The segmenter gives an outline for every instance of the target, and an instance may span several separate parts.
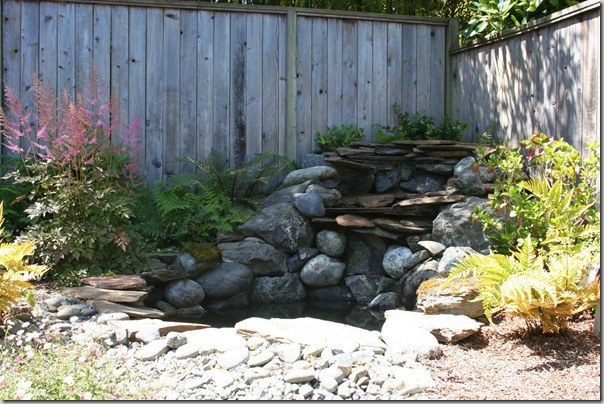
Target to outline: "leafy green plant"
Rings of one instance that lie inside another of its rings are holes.
[[[6,88],[7,109],[0,111],[5,147],[22,158],[22,164],[6,176],[13,182],[29,188],[27,214],[31,222],[17,240],[34,240],[37,246],[35,260],[52,268],[48,273],[53,279],[63,283],[70,283],[83,276],[101,274],[106,271],[132,271],[132,264],[142,258],[136,245],[137,235],[129,233],[127,225],[130,219],[134,202],[134,188],[138,183],[138,119],[127,127],[120,119],[114,100],[103,103],[105,92],[95,71],[88,91],[72,99],[65,90],[60,101],[55,99],[53,91],[34,77],[35,114],[23,108],[23,103],[10,88]],[[28,123],[31,119],[36,122],[38,130],[34,131]]]
[[[316,153],[321,153],[329,151],[333,151],[340,147],[348,147],[353,142],[359,141],[363,139],[364,128],[359,128],[355,125],[342,125],[339,127],[335,127],[327,128],[327,133],[316,133],[316,142],[319,148]]]
[[[470,254],[453,266],[450,271],[448,281],[468,276],[479,279],[479,294],[476,300],[482,300],[487,319],[491,322],[494,314],[502,312],[512,316],[517,316],[524,319],[529,329],[533,331],[538,329],[545,333],[558,333],[564,330],[570,318],[577,313],[594,307],[598,304],[600,291],[599,280],[585,282],[589,265],[598,260],[598,256],[587,250],[551,254],[545,257],[538,255],[529,235],[518,250],[509,255],[496,254],[484,255],[476,253]]]
[[[507,29],[516,27],[578,3],[578,1],[572,0],[479,0],[470,2],[469,6],[473,17],[468,21],[467,28],[461,31],[460,35],[466,39],[481,38],[489,39]]]
[[[396,103],[392,105],[397,117],[397,125],[391,126],[376,124],[373,126],[377,128],[376,136],[379,143],[388,143],[397,140],[421,140],[434,139],[453,140],[457,141],[461,139],[462,134],[469,128],[469,124],[463,122],[459,120],[453,122],[451,116],[445,116],[443,121],[440,125],[434,124],[434,118],[418,111],[413,117],[407,112],[403,113],[400,105]]]
[[[561,249],[586,249],[599,250],[599,233],[600,219],[597,205],[598,199],[595,194],[596,184],[599,179],[600,161],[597,142],[589,145],[590,154],[584,160],[577,150],[563,140],[555,140],[542,133],[538,133],[520,143],[525,150],[500,146],[494,149],[484,148],[479,151],[477,165],[484,164],[499,173],[494,185],[493,197],[486,208],[477,207],[473,216],[480,221],[496,252],[506,254],[530,236],[540,255]]]

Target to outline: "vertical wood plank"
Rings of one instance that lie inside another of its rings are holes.
[[[581,125],[581,105],[580,101],[582,97],[580,85],[581,81],[581,62],[580,57],[582,53],[582,44],[580,38],[580,25],[574,18],[560,23],[559,39],[561,44],[558,56],[559,60],[558,65],[559,78],[558,97],[559,110],[558,119],[558,133],[553,135],[557,138],[563,138],[577,149],[581,150],[581,146],[580,137],[575,134],[580,133]]]
[[[298,19],[296,10],[292,7],[287,10],[285,48],[286,52],[285,69],[285,130],[285,138],[284,147],[287,156],[296,160],[297,153],[298,125],[298,99],[297,95],[298,83],[297,63],[298,49]]]
[[[327,85],[327,72],[328,74],[327,63],[328,58],[327,49],[327,20],[323,18],[313,20],[312,31],[312,47],[311,56],[312,70],[311,74],[312,85],[311,89],[312,93],[311,100],[311,125],[312,143],[313,151],[316,147],[315,140],[317,132],[326,133],[327,127],[327,94],[328,90]]]
[[[290,51],[288,47],[289,40],[288,35],[288,22],[290,17],[288,12],[288,16],[278,16],[279,45],[279,59],[278,64],[279,68],[278,93],[278,148],[269,148],[268,145],[263,150],[274,150],[278,151],[280,155],[287,156],[294,158],[295,154],[288,154],[288,140],[289,122],[295,125],[295,105],[290,109],[288,105],[288,100],[295,102],[295,93],[296,89],[295,78],[295,63],[291,63],[293,67],[291,73],[288,69],[288,59]],[[288,114],[293,113],[293,119],[288,122]],[[291,53],[294,57],[297,52],[295,48]],[[289,91],[292,91],[292,97],[289,96]],[[295,128],[291,131],[295,134]],[[292,31],[297,32],[294,28]],[[290,76],[292,76],[290,84]]]
[[[432,26],[430,34],[430,61],[429,65],[430,73],[430,115],[435,116],[435,123],[440,124],[445,114],[445,60],[446,54],[445,43],[446,27]]]
[[[179,110],[180,102],[179,98],[180,82],[180,66],[181,62],[180,45],[180,10],[174,9],[164,9],[163,45],[164,49],[163,70],[164,77],[162,90],[163,94],[162,99],[164,103],[163,112],[164,116],[162,121],[164,125],[163,132],[163,171],[164,179],[178,173],[179,162],[175,161],[179,156],[179,140],[180,136],[179,129]]]
[[[146,118],[145,125],[145,169],[147,184],[150,186],[163,179],[162,171],[163,157],[163,110],[164,104],[163,99],[164,77],[163,70],[164,62],[163,29],[164,17],[163,10],[150,8],[147,12],[146,30],[148,39],[146,43],[146,109],[145,114]]]
[[[198,74],[197,83],[197,140],[196,159],[202,161],[207,158],[213,146],[214,132],[214,85],[214,12],[199,11],[197,14],[198,18],[197,51],[197,70]]]
[[[129,59],[128,38],[129,30],[123,28],[128,26],[129,18],[129,9],[126,7],[117,7],[112,7],[111,18],[111,39],[112,43],[111,50],[111,79],[110,86],[112,99],[117,105],[119,117],[124,125],[129,115],[129,95],[128,91],[129,87],[129,74],[128,65]],[[119,143],[122,141],[120,134],[112,134],[112,142]]]
[[[19,96],[20,92],[21,72],[21,46],[20,42],[21,22],[20,14],[21,14],[20,2],[10,0],[1,3],[2,11],[2,22],[3,26],[2,43],[3,50],[2,53],[2,68],[3,72],[2,77],[3,78],[2,87],[3,91],[1,96],[2,104],[4,104],[5,86],[9,87],[15,91]],[[17,154],[8,150],[4,145],[4,139],[2,139],[2,153],[13,157]]]
[[[431,27],[426,25],[418,25],[416,39],[417,43],[416,64],[416,75],[417,79],[416,92],[417,96],[416,103],[416,111],[422,113],[429,115],[431,110],[430,99],[431,85],[430,80],[431,60],[430,56],[431,52]]]
[[[246,55],[246,99],[245,103],[246,107],[246,134],[247,138],[245,154],[245,158],[249,158],[252,155],[261,153],[263,144],[263,89],[264,85],[263,78],[263,56],[269,57],[263,54],[263,16],[260,14],[248,14],[246,23],[247,25],[247,36],[245,49]]]
[[[366,21],[358,21],[358,86],[357,90],[358,108],[358,126],[365,128],[365,138],[369,141],[374,141],[373,132],[371,127],[373,116],[372,103],[373,91],[373,35],[372,22]]]
[[[58,10],[56,3],[51,3],[45,2],[40,4],[40,40],[39,59],[40,79],[57,91],[57,96],[60,96],[61,90],[57,85],[57,66],[58,64],[56,47],[57,43],[58,20],[57,16]]]
[[[72,3],[60,3],[58,6],[58,14],[57,23],[58,27],[57,72],[57,86],[61,92],[64,88],[70,93],[72,97],[75,96],[75,56],[76,48],[75,39],[76,35],[75,26],[75,5]]]
[[[344,20],[342,24],[342,40],[343,46],[342,79],[343,85],[342,94],[343,98],[342,113],[342,123],[359,125],[357,96],[358,80],[358,33],[357,29],[358,25],[357,21],[348,20]]]
[[[198,20],[196,11],[186,10],[180,11],[180,72],[178,73],[179,79],[179,129],[178,156],[182,158],[186,157],[196,159],[197,142],[197,83],[199,79],[197,72],[197,59],[198,61],[197,48]],[[195,170],[194,164],[180,163],[178,172],[191,172]]]
[[[535,90],[535,111],[534,115],[535,129],[543,132],[549,135],[555,134],[557,129],[556,125],[557,93],[558,82],[556,73],[557,61],[558,36],[557,31],[549,26],[538,31],[538,36],[537,40],[538,52],[535,53],[540,55],[540,61],[536,66],[538,84]]]
[[[37,140],[37,121],[34,116],[37,112],[33,92],[33,78],[39,74],[39,49],[40,45],[38,32],[39,28],[39,20],[40,4],[32,2],[23,2],[21,10],[21,98],[25,113],[32,112],[33,114],[29,119],[29,130],[31,130],[30,139]],[[21,146],[26,152],[33,147],[27,138],[21,138]],[[56,53],[56,32],[55,34],[55,42],[52,50]],[[54,18],[57,18],[55,13]]]
[[[95,5],[93,11],[93,39],[93,66],[96,70],[103,85],[110,86],[111,60],[111,7],[107,6]],[[103,103],[108,102],[110,94],[108,90],[102,98]]]
[[[247,145],[246,106],[246,92],[247,80],[246,73],[247,69],[246,48],[246,40],[247,32],[246,15],[243,13],[233,13],[231,16],[231,30],[230,63],[231,67],[230,84],[231,90],[229,94],[231,106],[232,106],[230,120],[230,132],[229,136],[231,145],[229,159],[232,167],[238,167],[245,161]]]
[[[402,97],[403,101],[401,105],[403,112],[409,112],[410,114],[414,114],[416,110],[417,100],[417,71],[416,67],[417,51],[417,27],[413,24],[404,24],[402,30],[403,49],[402,52],[403,59],[402,84]]]
[[[372,124],[386,124],[387,120],[388,112],[391,108],[387,103],[388,88],[387,73],[388,55],[387,57],[388,44],[387,46],[388,38],[387,37],[388,33],[387,24],[382,22],[373,22],[373,55],[372,59],[373,63],[373,85],[372,89],[373,93],[372,98],[373,103],[372,108]],[[373,134],[375,131],[373,127],[367,127],[366,130],[371,139],[375,142],[376,138]]]
[[[78,91],[85,89],[90,79],[92,71],[93,55],[93,5],[77,3],[75,7],[75,86]],[[40,38],[45,38],[42,34]]]
[[[140,145],[138,159],[140,166],[141,175],[144,175],[146,134],[146,106],[147,102],[146,89],[146,56],[147,44],[146,29],[141,29],[147,25],[146,12],[148,11],[144,8],[130,8],[129,13],[128,36],[128,71],[129,75],[128,80],[128,124],[134,124],[138,118],[139,138]]]
[[[600,128],[599,124],[600,108],[600,34],[600,22],[599,13],[591,13],[585,19],[582,25],[582,41],[584,44],[582,58],[582,81],[581,86],[583,90],[581,104],[583,105],[582,124],[581,132],[582,138],[581,151],[583,156],[587,156],[588,152],[586,148],[589,143],[600,139]]]
[[[327,119],[326,124],[329,128],[347,123],[343,122],[343,66],[342,19],[329,18],[327,22],[327,67],[328,71],[327,78]]]
[[[279,27],[279,17],[271,15],[262,15],[262,36],[261,63],[262,67],[261,106],[262,117],[261,128],[261,150],[280,152],[279,135],[280,129],[279,120],[280,110],[284,111],[279,105],[285,100],[280,98],[279,94],[280,84],[280,58],[285,59],[285,55],[280,53],[279,43],[283,40]]]
[[[217,12],[214,17],[214,65],[213,69],[214,73],[213,101],[214,107],[213,119],[214,123],[213,140],[213,147],[218,152],[228,157],[230,150],[230,101],[229,97],[230,91],[230,48],[231,44],[230,37],[230,14],[223,12]]]
[[[395,125],[397,122],[396,116],[392,108],[393,104],[402,105],[403,98],[402,77],[403,58],[402,53],[403,48],[402,35],[402,24],[396,23],[389,23],[387,28],[388,32],[387,55],[387,80],[386,109],[387,113],[385,122],[380,124]]]
[[[312,129],[312,107],[311,103],[312,95],[312,18],[299,17],[297,23],[298,32],[297,33],[297,72],[296,76],[297,88],[297,143],[295,160],[300,162],[306,153],[312,150],[313,146],[312,142],[313,138]]]

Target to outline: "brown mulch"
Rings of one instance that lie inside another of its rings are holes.
[[[429,370],[437,385],[425,395],[428,399],[462,400],[601,400],[600,366],[601,346],[600,336],[593,333],[594,316],[592,312],[584,312],[571,321],[566,332],[556,335],[550,335],[527,333],[524,323],[521,319],[504,319],[494,326],[486,326],[477,334],[455,344],[442,344],[443,356],[433,360],[422,360],[422,364]]]

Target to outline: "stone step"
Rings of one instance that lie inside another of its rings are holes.
[[[210,328],[212,326],[205,324],[166,321],[158,319],[140,319],[136,320],[111,320],[106,323],[113,329],[124,329],[128,331],[129,338],[138,332],[145,329],[152,328],[158,328],[160,336],[164,336],[171,332],[182,332],[200,329]]]
[[[87,285],[100,288],[115,290],[140,290],[146,286],[147,286],[147,282],[139,275],[121,275],[114,277],[109,276],[97,277],[89,277],[81,279],[81,282]]]
[[[86,302],[99,313],[116,312],[120,312],[128,314],[130,317],[147,318],[157,318],[161,319],[166,317],[165,313],[159,310],[142,306],[132,306],[110,302],[97,300],[91,301],[90,300]]]
[[[70,287],[62,288],[62,292],[80,299],[87,300],[98,300],[121,303],[140,303],[148,297],[148,292],[136,291],[119,290],[103,289],[90,286],[83,286],[81,287]]]

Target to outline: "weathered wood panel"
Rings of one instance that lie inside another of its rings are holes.
[[[453,110],[455,118],[471,123],[471,127],[464,140],[475,142],[484,131],[491,131],[502,141],[514,145],[535,132],[544,132],[557,138],[564,138],[583,153],[588,142],[599,139],[600,78],[598,73],[600,69],[600,5],[598,1],[590,0],[519,28],[503,33],[499,39],[480,44],[472,44],[452,52],[451,59],[453,74],[452,96],[455,104]]]
[[[253,155],[265,151],[290,152],[297,161],[316,149],[315,134],[347,123],[365,128],[366,140],[374,140],[374,124],[395,124],[392,104],[400,103],[405,111],[414,112],[418,96],[431,113],[440,116],[444,113],[444,94],[438,92],[444,78],[438,76],[443,63],[447,20],[341,12],[329,12],[290,8],[252,7],[185,2],[181,4],[140,0],[136,2],[69,0],[8,0],[2,2],[2,78],[22,96],[30,92],[33,74],[37,75],[57,89],[58,96],[65,86],[72,95],[87,88],[94,68],[119,107],[120,115],[127,123],[139,118],[142,147],[140,153],[141,169],[149,185],[180,172],[193,170],[192,165],[178,162],[178,158],[187,157],[204,160],[213,148],[227,157],[233,167]],[[436,62],[435,67],[419,66],[417,55]]]

